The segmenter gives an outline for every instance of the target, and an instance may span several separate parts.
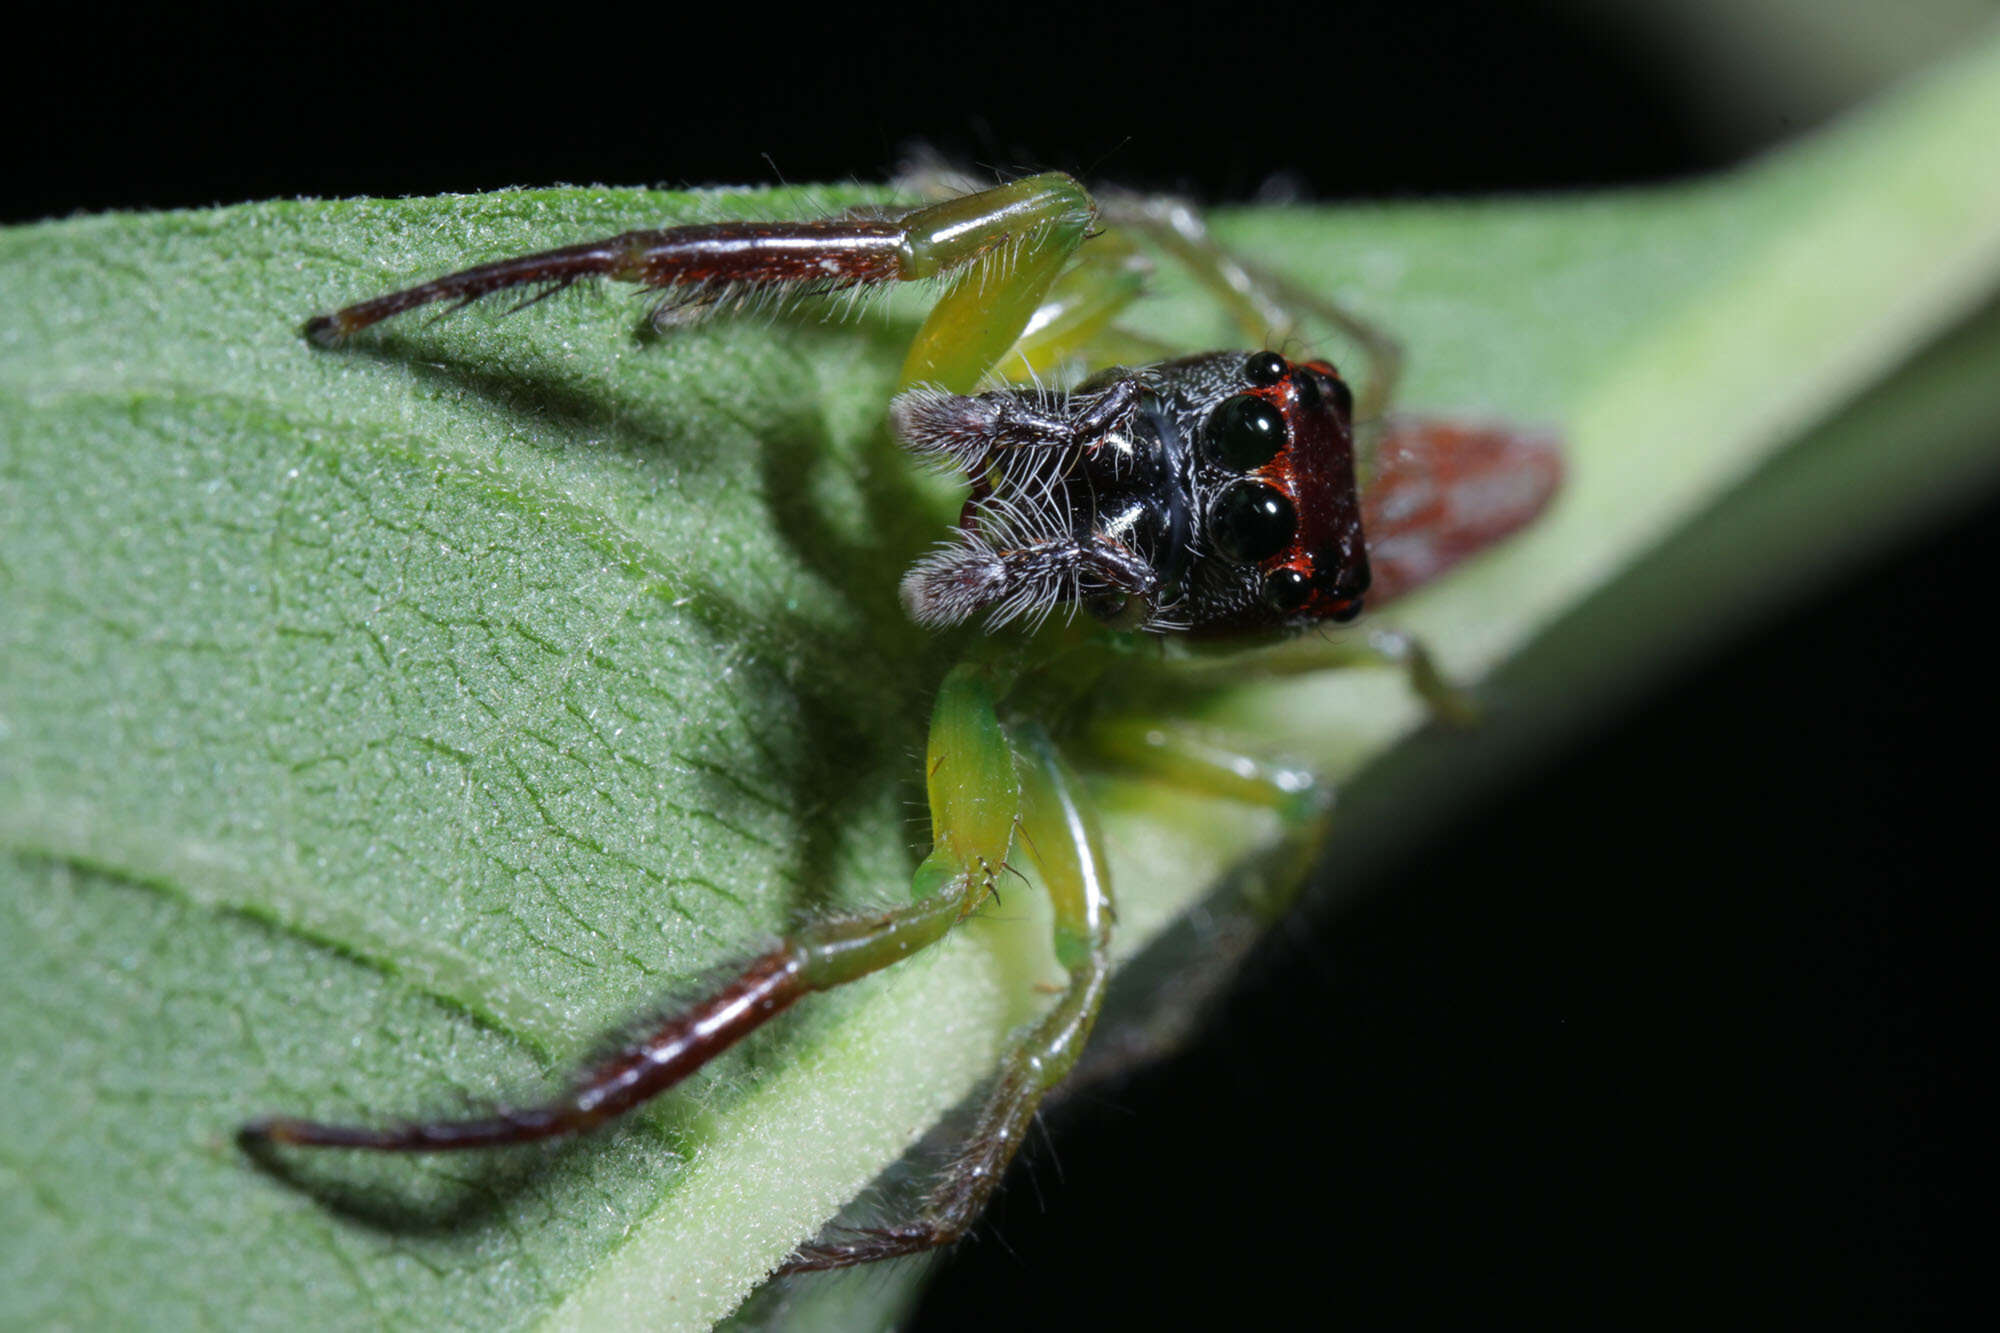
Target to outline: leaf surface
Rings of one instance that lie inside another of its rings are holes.
[[[619,1130],[549,1152],[403,1160],[298,1157],[291,1180],[256,1169],[230,1141],[238,1121],[273,1110],[362,1118],[483,1105],[540,1088],[620,1022],[691,986],[803,912],[896,900],[923,839],[914,753],[950,644],[912,632],[894,602],[896,575],[952,506],[899,458],[881,416],[918,303],[896,297],[853,324],[722,323],[647,340],[623,298],[556,301],[511,317],[417,321],[334,355],[295,336],[304,314],[467,262],[678,219],[795,214],[864,195],[562,189],[463,198],[297,203],[57,222],[0,234],[0,1010],[9,1028],[0,1098],[0,1323],[276,1326],[709,1326],[978,1081],[1045,970],[1030,910],[999,914],[885,976],[811,1002]],[[1984,308],[2000,279],[2000,47],[1992,43],[1815,140],[1713,182],[1606,197],[1227,213],[1230,242],[1384,322],[1411,348],[1410,405],[1557,425],[1571,441],[1571,484],[1547,523],[1397,611],[1466,680],[1555,638],[1628,570],[1664,615],[1687,588],[1638,564],[1692,557],[1669,539],[1705,514],[1708,606],[1740,607],[1833,552],[1858,515],[1915,514],[1991,472],[1990,316],[1920,365],[1898,397],[1892,372]],[[1253,813],[1099,778],[1121,895],[1121,949],[1135,951],[1271,832]],[[1389,753],[1419,720],[1397,680],[1347,675],[1242,687],[1210,714],[1340,778]],[[1168,273],[1145,321],[1192,347],[1231,342],[1216,312]],[[1570,673],[1636,671],[1664,634],[1605,632],[1565,658]],[[1385,819],[1421,806],[1424,782],[1357,791]],[[1872,432],[1834,419],[1875,385],[1878,419]],[[1876,439],[1884,423],[1908,428],[1888,461]],[[1725,499],[1764,468],[1757,502]],[[1770,460],[1818,429],[1812,453]]]

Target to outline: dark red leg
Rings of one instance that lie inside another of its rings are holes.
[[[902,381],[967,390],[1009,350],[1096,221],[1095,206],[1079,184],[1061,173],[1047,173],[889,217],[852,217],[786,222],[751,221],[703,224],[640,231],[476,266],[314,317],[302,329],[307,338],[327,346],[393,315],[438,302],[463,305],[504,290],[530,289],[530,303],[588,278],[611,278],[663,292],[655,322],[726,306],[743,297],[823,294],[892,282],[948,279],[972,271],[977,281],[948,283],[910,350]]]
[[[524,1143],[577,1133],[624,1113],[673,1085],[809,993],[837,987],[897,963],[936,942],[989,895],[1012,842],[1019,797],[1012,750],[998,724],[995,685],[981,670],[962,666],[947,677],[934,710],[928,769],[935,846],[916,874],[916,900],[896,909],[808,924],[748,965],[733,981],[695,1006],[660,1022],[614,1056],[581,1072],[561,1094],[541,1104],[468,1119],[374,1128],[280,1117],[254,1121],[239,1132],[246,1146],[273,1144],[412,1152],[469,1149]]]
[[[328,346],[374,323],[417,307],[445,301],[462,305],[513,287],[541,288],[544,297],[586,278],[609,278],[658,289],[673,289],[684,298],[662,309],[717,299],[741,283],[767,288],[798,286],[824,292],[896,280],[900,275],[899,249],[906,228],[899,221],[833,219],[790,223],[745,222],[698,225],[635,232],[476,266],[311,318],[302,331],[314,341]]]
[[[394,1151],[436,1151],[518,1144],[580,1132],[622,1113],[666,1089],[785,1009],[809,990],[805,947],[789,944],[755,960],[737,980],[695,1009],[672,1017],[604,1062],[583,1072],[560,1097],[536,1107],[503,1110],[484,1118],[450,1122],[418,1123],[384,1128],[328,1124],[293,1118],[270,1118],[246,1124],[239,1133],[244,1141]]]

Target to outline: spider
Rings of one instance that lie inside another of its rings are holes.
[[[245,1144],[428,1152],[498,1146],[576,1134],[619,1116],[671,1086],[804,997],[882,970],[930,946],[995,896],[1000,876],[1028,860],[1054,903],[1053,952],[1068,982],[1044,1015],[1016,1039],[975,1113],[968,1140],[903,1224],[843,1233],[795,1252],[784,1271],[828,1269],[925,1250],[960,1238],[981,1213],[1044,1097],[1077,1066],[1107,988],[1114,902],[1104,853],[1068,755],[1135,767],[1189,789],[1267,806],[1302,849],[1315,845],[1331,807],[1321,783],[1293,769],[1192,742],[1085,707],[1092,683],[1148,640],[1165,669],[1202,647],[1270,641],[1353,620],[1366,602],[1408,590],[1532,520],[1557,488],[1560,457],[1548,438],[1504,427],[1381,417],[1399,366],[1396,345],[1355,316],[1226,253],[1185,203],[1086,189],[1058,172],[977,190],[934,178],[926,205],[796,221],[725,222],[640,231],[479,265],[314,317],[302,332],[328,348],[411,308],[525,290],[529,303],[589,278],[616,278],[660,293],[651,318],[660,329],[747,305],[934,279],[940,294],[909,349],[888,421],[908,451],[964,480],[969,490],[956,529],[908,571],[900,591],[911,618],[937,630],[981,621],[964,661],[944,675],[932,711],[925,770],[932,843],[904,907],[804,923],[708,997],[659,1021],[545,1102],[469,1119],[370,1127],[271,1117],[243,1127]],[[1142,289],[1151,250],[1186,265],[1243,327],[1249,348],[1182,357],[1112,324]],[[1408,637],[1382,631],[1320,641],[1305,665],[1373,661],[1401,666],[1436,713],[1457,718],[1466,705]],[[1310,316],[1333,324],[1367,352],[1372,372],[1358,395],[1329,361],[1281,355]],[[1376,432],[1367,486],[1357,487],[1357,425]],[[1088,373],[1066,390],[1047,385],[1076,366]]]

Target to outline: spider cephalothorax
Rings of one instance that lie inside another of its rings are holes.
[[[904,600],[920,623],[952,625],[984,611],[990,626],[1079,606],[1110,623],[1199,635],[1280,630],[1357,615],[1370,578],[1355,483],[1351,393],[1327,362],[1291,363],[1274,352],[1224,352],[1103,373],[1069,393],[1007,389],[967,397],[920,388],[900,396],[892,410],[893,425],[912,452],[944,461],[974,484],[956,536],[913,568],[903,583]]]

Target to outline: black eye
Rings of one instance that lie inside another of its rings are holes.
[[[1284,378],[1288,367],[1284,359],[1275,352],[1265,351],[1252,354],[1246,362],[1243,373],[1253,387],[1269,387],[1278,383]]]
[[[1330,394],[1340,415],[1351,417],[1353,406],[1352,390],[1344,380],[1336,377],[1325,377],[1322,387],[1324,391]]]
[[[1261,482],[1241,481],[1230,484],[1218,494],[1208,510],[1209,527],[1214,546],[1224,556],[1243,563],[1256,563],[1276,554],[1289,544],[1296,528],[1296,515],[1290,500],[1275,488]]]
[[[1286,428],[1284,418],[1276,408],[1261,399],[1246,394],[1227,399],[1211,415],[1204,436],[1205,452],[1212,461],[1233,471],[1249,471],[1267,464],[1286,444]]]
[[[1261,590],[1261,597],[1266,607],[1283,614],[1289,614],[1298,610],[1306,601],[1310,592],[1311,582],[1307,575],[1290,567],[1282,567],[1266,575]]]

